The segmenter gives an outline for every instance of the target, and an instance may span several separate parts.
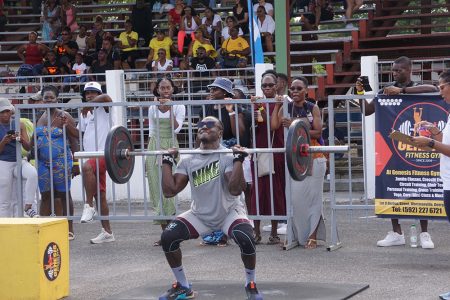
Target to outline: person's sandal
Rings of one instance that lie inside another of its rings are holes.
[[[280,240],[279,236],[269,236],[269,238],[267,244],[269,245],[273,245],[280,244],[281,240]]]
[[[256,245],[260,244],[262,239],[260,235],[256,235],[255,238],[255,244],[258,244]]]
[[[68,238],[70,242],[71,241],[75,239],[74,234],[73,232],[69,232],[68,234]]]
[[[308,239],[306,245],[304,246],[306,250],[307,249],[313,249],[317,248],[317,240],[315,239]]]
[[[156,247],[161,246],[161,240],[157,240],[159,241],[156,241],[153,243],[154,244],[152,245]]]

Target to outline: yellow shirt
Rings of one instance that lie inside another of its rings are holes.
[[[210,51],[212,51],[210,56],[213,58],[215,58],[219,55],[218,54],[212,45],[207,43],[203,44],[197,40],[195,40],[192,49],[193,53],[193,57],[197,57],[197,49],[200,47],[204,47],[207,53]]]
[[[242,51],[245,49],[249,48],[249,45],[247,41],[243,38],[240,36],[233,40],[231,37],[224,41],[221,48],[229,52],[234,51],[232,50]],[[238,57],[244,57],[243,55],[237,54]]]
[[[129,47],[121,49],[121,50],[125,52],[135,50],[137,49],[138,33],[133,31],[130,32],[132,33],[123,32],[120,34],[119,39],[121,42],[123,46],[129,46],[128,40],[127,37],[129,37],[132,39],[136,40],[136,43],[134,47]]]
[[[154,53],[153,58],[153,60],[157,60],[158,58],[157,51],[162,48],[166,50],[166,58],[171,60],[170,49],[173,43],[172,39],[170,37],[166,37],[161,41],[159,41],[156,37],[152,39],[151,40],[149,44],[149,48],[153,49]]]

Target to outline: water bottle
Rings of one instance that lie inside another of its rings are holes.
[[[417,246],[417,229],[415,224],[412,224],[410,230],[410,245],[411,247],[416,248]]]

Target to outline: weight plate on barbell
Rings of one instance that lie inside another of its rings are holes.
[[[312,161],[312,157],[310,151],[302,152],[302,146],[307,145],[308,148],[311,142],[310,139],[309,130],[307,126],[303,121],[298,119],[293,121],[289,128],[286,143],[286,157],[288,169],[291,176],[294,180],[301,181],[305,179],[309,175]]]
[[[124,126],[114,126],[107,135],[105,146],[105,160],[108,173],[113,182],[121,184],[128,182],[132,175],[134,170],[135,160],[135,156],[133,155],[125,157],[123,154],[123,150],[134,151],[134,149],[130,133]]]

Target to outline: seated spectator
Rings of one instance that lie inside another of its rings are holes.
[[[73,75],[64,77],[63,81],[65,84],[63,88],[64,91],[67,92],[70,90],[70,83],[76,82],[80,82],[82,83],[87,82],[87,76],[83,75],[88,72],[87,71],[87,67],[85,63],[83,61],[83,54],[80,52],[78,52],[75,57],[75,62],[72,67],[68,62],[69,71],[70,69],[69,74],[75,74]]]
[[[120,42],[121,54],[121,62],[126,61],[131,69],[136,69],[135,62],[137,55],[137,49],[138,33],[132,30],[132,22],[129,20],[125,20],[125,31],[120,34],[119,38]]]
[[[169,11],[168,15],[169,33],[169,38],[173,38],[176,33],[177,33],[181,23],[181,16],[183,12],[185,5],[183,1],[184,0],[176,0],[175,3],[175,7]]]
[[[310,2],[308,6],[311,14],[302,15],[301,19],[303,23],[302,30],[309,31],[317,30],[320,23],[320,21],[324,21],[333,20],[334,14],[333,8],[331,5],[331,1],[325,0],[315,0]],[[302,40],[317,40],[317,35],[313,34],[311,35],[302,35]]]
[[[120,52],[117,48],[113,46],[114,44],[114,38],[111,36],[107,36],[103,39],[102,48],[102,49],[106,50],[107,54],[107,59],[109,63],[113,65],[114,69],[121,69],[121,61]]]
[[[354,12],[355,12],[360,9],[360,8],[363,4],[363,0],[345,0],[346,6],[347,6],[346,9],[345,16],[346,20],[348,20],[352,18]],[[354,28],[353,24],[349,23],[347,23],[346,28]]]
[[[215,71],[209,71],[207,70],[217,69],[215,60],[207,55],[207,50],[201,46],[197,48],[196,53],[197,55],[191,59],[190,70],[195,70],[192,76],[202,78],[215,77],[217,75]],[[194,80],[193,83],[193,89],[192,87],[193,92],[197,92],[201,90],[206,90],[206,85],[211,81],[207,80]]]
[[[262,40],[265,45],[265,50],[269,52],[273,52],[274,51],[273,44],[273,35],[275,31],[275,22],[273,18],[269,15],[267,14],[265,9],[264,6],[259,6],[257,10],[257,23],[259,30],[260,31]]]
[[[232,16],[228,16],[226,19],[226,26],[222,28],[221,40],[221,44],[222,43],[230,37],[230,33],[229,32],[230,28],[237,26],[238,26],[238,24],[236,18]],[[245,35],[244,34],[241,28],[239,27],[238,35],[241,36]]]
[[[76,44],[77,43],[79,51],[80,51],[85,55],[87,51],[87,42],[88,38],[87,33],[87,27],[83,24],[79,26],[79,31],[75,39]]]
[[[75,59],[75,54],[79,51],[78,44],[72,40],[71,32],[69,27],[65,27],[61,33],[61,39],[55,44],[54,50],[57,56],[57,59],[65,68],[69,62],[72,65]],[[71,69],[66,69],[67,74]]]
[[[52,77],[44,78],[45,83],[46,82],[56,82],[60,80],[60,78],[54,76],[65,74],[65,69],[63,65],[58,61],[56,57],[56,53],[52,50],[51,50],[47,53],[46,60],[44,63],[42,71],[42,75],[50,75],[55,77]]]
[[[43,16],[41,21],[43,22],[42,27],[42,40],[46,41],[56,39],[59,34],[61,27],[61,7],[57,4],[56,0],[46,0],[44,6]]]
[[[237,0],[235,5],[233,7],[233,16],[236,18],[237,22],[237,26],[238,24],[241,28],[244,34],[248,34],[249,32],[249,16],[247,2],[246,0]]]
[[[71,32],[75,32],[79,28],[78,24],[76,20],[76,8],[73,4],[71,0],[62,0],[61,3],[61,14],[62,26],[66,26],[70,28]]]
[[[88,73],[92,74],[96,74],[94,75],[89,75],[89,80],[91,81],[104,82],[105,80],[105,75],[104,75],[106,70],[112,70],[114,69],[113,64],[108,61],[107,56],[107,50],[105,49],[100,49],[98,52],[97,59],[92,65],[89,69]],[[103,74],[101,75],[96,75],[98,74]]]
[[[170,73],[164,74],[168,71],[172,71],[173,67],[173,61],[169,59],[166,58],[166,53],[165,49],[161,48],[162,49],[159,49],[157,53],[158,55],[158,59],[153,61],[150,67],[149,65],[146,66],[149,71],[159,72],[157,75],[158,80],[159,79],[164,77],[168,78],[172,78],[171,77]],[[153,90],[155,86],[151,86],[151,90]]]
[[[23,64],[19,68],[17,75],[20,76],[33,76],[40,75],[43,65],[43,60],[47,53],[50,49],[45,45],[37,42],[38,35],[35,31],[29,32],[28,38],[29,42],[23,45],[18,48],[17,53],[18,57],[22,60]]]
[[[214,48],[209,40],[204,37],[205,31],[207,31],[201,28],[198,28],[195,32],[195,40],[193,40],[190,44],[189,48],[188,53],[185,60],[180,64],[180,69],[184,70],[189,68],[189,62],[192,58],[197,56],[197,50],[200,46],[201,47],[205,48],[208,56],[212,58],[216,58],[218,54]]]
[[[132,28],[137,32],[138,36],[145,40],[145,45],[149,43],[153,35],[153,31],[152,12],[149,6],[145,4],[144,0],[137,0],[135,5],[133,6],[130,20],[131,20],[132,24]]]
[[[165,35],[165,30],[160,28],[156,28],[158,29],[155,29],[156,35],[156,37],[152,38],[149,44],[150,51],[147,60],[146,65],[152,64],[151,63],[151,62],[158,59],[157,51],[162,48],[165,49],[167,59],[171,59],[171,50],[175,52],[177,52],[177,50],[171,38]]]
[[[258,0],[258,3],[254,4],[253,9],[254,13],[257,14],[257,10],[259,6],[263,6],[265,8],[266,14],[272,17],[272,19],[274,15],[273,6],[271,3],[268,3],[264,0]]]
[[[207,37],[214,44],[215,48],[216,48],[219,41],[219,38],[221,34],[222,26],[222,20],[220,16],[216,13],[215,13],[213,9],[209,7],[206,7],[204,12],[205,16],[202,19],[202,26],[205,26],[207,30],[207,35],[204,37]]]
[[[106,33],[104,30],[104,26],[103,19],[101,16],[97,16],[95,22],[94,21],[94,26],[89,37],[91,41],[88,43],[95,44],[95,47],[96,51],[97,51],[102,48],[103,38],[104,38]]]
[[[230,29],[230,38],[229,38],[223,42],[220,52],[221,56],[219,59],[220,63],[223,68],[245,68],[247,64],[247,60],[246,56],[250,55],[250,47],[247,41],[242,37],[238,35],[238,27],[234,27]]]
[[[194,33],[198,28],[201,24],[201,21],[195,9],[191,6],[185,6],[182,13],[180,27],[178,33],[178,49],[179,53],[183,53],[184,45],[189,45],[189,43],[195,39]]]

